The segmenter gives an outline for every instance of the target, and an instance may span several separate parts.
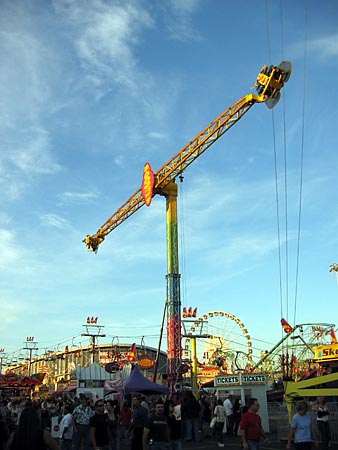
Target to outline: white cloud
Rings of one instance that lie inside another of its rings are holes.
[[[174,9],[181,12],[181,13],[190,14],[194,12],[200,5],[201,4],[201,0],[184,0],[186,1],[178,0],[171,0],[171,4],[172,4]]]
[[[70,222],[55,214],[45,214],[40,217],[41,220],[46,224],[53,227],[60,229],[65,229],[69,228],[70,224]]]
[[[16,267],[16,263],[21,260],[24,252],[16,243],[16,235],[13,231],[5,229],[0,229],[0,243],[1,251],[0,266],[1,270],[5,270],[12,267]]]
[[[126,159],[124,155],[122,154],[120,154],[120,155],[114,158],[114,162],[116,165],[116,166],[120,167],[124,167],[126,164]]]
[[[9,158],[11,161],[20,171],[29,175],[34,173],[45,174],[49,174],[57,172],[61,170],[61,166],[53,160],[51,153],[50,135],[47,131],[38,127],[32,127],[22,130],[16,142],[13,142],[13,147]]]
[[[54,173],[62,169],[55,160],[52,153],[52,145],[49,131],[45,127],[44,123],[48,115],[49,108],[53,108],[53,84],[57,70],[57,55],[49,46],[51,42],[40,38],[39,29],[36,25],[35,18],[22,2],[6,2],[2,5],[0,21],[1,36],[0,43],[0,51],[3,64],[0,74],[0,96],[2,100],[0,106],[0,130],[1,140],[0,163],[0,185],[7,199],[17,199],[25,192],[32,179],[32,175]]]
[[[259,235],[255,232],[251,234],[248,233],[244,234],[240,233],[240,234],[231,238],[222,245],[208,252],[208,260],[217,262],[216,266],[222,265],[225,270],[237,263],[245,259],[249,261],[260,261],[274,250],[278,248],[278,241],[276,236],[269,236],[265,233]],[[246,270],[250,270],[250,265],[246,266]]]
[[[0,154],[0,190],[4,196],[5,200],[11,201],[19,197],[20,193],[24,190],[25,184],[21,179],[14,176],[13,171],[7,166],[7,162],[4,157],[6,156],[4,153],[2,158]]]
[[[316,64],[320,61],[331,59],[334,64],[337,60],[333,58],[338,55],[338,33],[330,35],[316,38],[312,39],[308,39],[307,44],[307,54],[314,54]],[[304,57],[304,41],[297,41],[294,45],[290,54],[291,59],[301,58],[302,61]]]
[[[152,26],[153,22],[149,14],[138,4],[111,4],[98,0],[85,3],[79,0],[71,2],[58,0],[54,2],[55,11],[63,18],[68,25],[74,38],[74,45],[81,64],[87,72],[89,80],[98,86],[113,81],[131,89],[135,87],[136,68],[136,59],[134,53],[134,49],[139,43],[140,32],[144,29]]]
[[[89,192],[90,193],[70,192],[65,192],[57,196],[62,200],[62,204],[83,204],[90,203],[97,198],[97,194]]]
[[[171,0],[169,3],[170,12],[168,12],[166,16],[166,21],[167,29],[169,32],[171,40],[172,39],[180,41],[198,41],[202,40],[202,37],[196,28],[193,27],[192,22],[192,16],[199,7],[202,1],[198,0],[189,0],[185,1],[175,0]]]
[[[0,212],[0,225],[9,225],[12,221],[11,217],[6,213],[4,212]]]
[[[167,133],[163,133],[156,131],[157,132],[153,131],[155,132],[151,132],[148,134],[149,138],[156,140],[166,140],[168,139],[168,135]]]
[[[318,55],[319,53],[320,58],[329,58],[333,57],[338,56],[338,34],[328,36],[312,40],[310,40],[308,45],[310,50],[314,50]]]
[[[5,150],[0,153],[0,186],[2,191],[6,196],[7,201],[19,198],[26,190],[33,176],[40,175],[53,174],[61,170],[61,166],[54,160],[51,149],[50,136],[47,131],[39,127],[31,127],[21,129],[17,132],[7,133],[7,141],[2,143]]]
[[[34,123],[37,119],[50,95],[49,81],[44,75],[48,70],[52,76],[54,66],[47,48],[35,33],[32,17],[23,10],[13,5],[8,10],[2,9],[0,50],[2,57],[2,69],[0,75],[0,92],[2,100],[0,109],[1,127],[17,131],[17,124],[16,119],[18,115],[23,120]],[[6,21],[6,11],[9,19]]]

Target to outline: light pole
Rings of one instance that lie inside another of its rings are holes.
[[[189,338],[190,342],[191,360],[191,379],[192,389],[195,395],[197,391],[198,387],[197,378],[197,357],[196,338],[200,338],[200,339],[204,338],[208,339],[212,337],[211,335],[207,334],[202,334],[203,325],[204,321],[201,319],[194,319],[197,315],[197,308],[192,309],[190,306],[189,309],[183,307],[183,314],[182,312],[183,318],[182,323],[184,331],[184,334],[182,334],[182,337]],[[186,332],[185,323],[190,322],[200,325],[200,333],[196,334],[188,333]]]
[[[92,354],[92,363],[93,365],[95,361],[96,345],[96,338],[100,337],[104,337],[107,335],[101,333],[102,328],[105,326],[97,325],[98,317],[87,317],[86,324],[82,326],[84,326],[86,330],[86,333],[82,333],[81,336],[88,336],[91,338]]]
[[[34,337],[30,336],[26,337],[26,341],[24,343],[25,347],[21,348],[28,351],[29,359],[28,372],[28,376],[32,375],[31,374],[31,368],[32,354],[33,350],[37,351],[38,350],[37,345],[38,343],[34,341]]]
[[[4,348],[0,348],[0,375],[2,372],[3,360],[7,354],[5,353]]]

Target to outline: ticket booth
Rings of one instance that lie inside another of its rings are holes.
[[[262,420],[262,425],[265,431],[269,433],[269,426],[267,402],[267,378],[265,374],[248,374],[228,375],[224,374],[215,376],[214,381],[214,386],[216,389],[217,398],[225,399],[226,395],[232,394],[234,398],[240,398],[243,406],[245,405],[249,398],[257,398],[260,405],[259,414]]]

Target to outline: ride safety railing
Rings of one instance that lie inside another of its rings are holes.
[[[286,406],[277,402],[269,402],[268,405],[269,425],[270,433],[276,440],[280,442],[287,441],[288,436],[289,428],[288,414]],[[328,409],[330,410],[329,421],[331,433],[331,444],[338,444],[338,402],[327,402]],[[316,420],[317,416],[315,411],[310,410],[311,417],[316,429],[316,440],[320,443],[320,435],[318,429]],[[310,408],[311,410],[311,404],[309,404]]]

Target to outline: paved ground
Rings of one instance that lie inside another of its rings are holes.
[[[200,442],[183,442],[183,450],[219,450],[217,442],[214,438],[207,438]],[[262,442],[261,447],[262,450],[285,450],[286,446],[286,442],[282,442],[278,440],[276,435],[272,434],[268,436],[272,445],[268,446]],[[239,437],[226,437],[224,440],[224,450],[241,450],[241,443]],[[333,443],[329,450],[338,450],[338,445]],[[313,450],[321,450],[321,446],[320,443],[317,447],[314,445],[312,446]]]
[[[183,449],[186,450],[214,450],[219,449],[216,438],[207,438],[202,441],[197,443],[193,441],[191,442],[183,442]],[[225,437],[224,442],[224,450],[241,450],[241,442],[239,437],[233,437]],[[262,450],[281,450],[285,449],[285,443],[282,443],[276,440],[276,436],[271,435],[269,438],[271,440],[271,444],[268,448],[265,444],[261,446]]]
[[[199,442],[192,441],[190,442],[183,441],[183,450],[219,450],[220,448],[217,444],[217,440],[213,437],[208,437]],[[285,450],[286,446],[286,441],[282,442],[278,439],[277,434],[272,433],[268,435],[271,445],[269,446],[262,442],[261,446],[261,450]],[[239,437],[233,436],[235,437],[224,437],[224,450],[241,450],[241,441]],[[331,446],[329,450],[338,450],[338,446],[336,443]],[[322,450],[320,445],[316,446],[313,445],[312,450]],[[121,443],[121,450],[126,449]],[[128,445],[128,450],[131,448]]]

